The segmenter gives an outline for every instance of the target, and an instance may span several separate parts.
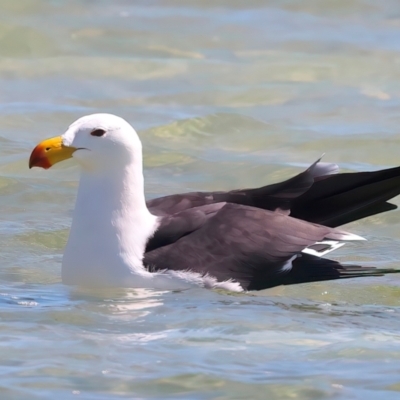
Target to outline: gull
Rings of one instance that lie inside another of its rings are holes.
[[[37,145],[30,156],[29,167],[40,167],[47,169],[57,163],[72,157],[80,167],[80,179],[70,233],[62,261],[62,280],[64,284],[81,286],[150,288],[172,290],[189,288],[195,286],[224,289],[238,292],[264,289],[276,286],[309,282],[380,275],[400,272],[395,269],[380,269],[344,264],[323,257],[328,253],[342,246],[346,241],[363,240],[360,236],[338,229],[339,225],[397,208],[387,201],[400,193],[400,167],[371,172],[349,173],[338,173],[338,166],[318,160],[302,173],[283,182],[251,189],[211,192],[195,192],[172,195],[145,201],[141,140],[132,126],[122,118],[109,114],[93,114],[78,119],[60,136],[45,140]]]

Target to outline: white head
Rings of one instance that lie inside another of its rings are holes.
[[[138,165],[142,165],[142,148],[140,140],[136,132],[130,124],[120,117],[110,114],[93,114],[80,118],[74,122],[63,135],[46,140],[40,143],[32,152],[29,165],[30,167],[37,166],[47,169],[56,163],[72,157],[76,160],[83,170],[89,171],[108,170],[119,170],[125,166],[133,164]]]

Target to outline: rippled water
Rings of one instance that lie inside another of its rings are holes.
[[[400,383],[400,276],[320,283],[275,288],[261,293],[236,295],[203,290],[176,292],[128,291],[86,292],[61,285],[59,264],[69,228],[78,175],[72,161],[46,171],[26,168],[30,150],[40,139],[62,133],[68,124],[82,115],[105,110],[123,116],[137,128],[145,146],[146,191],[150,197],[181,191],[246,187],[278,181],[300,171],[322,154],[351,172],[400,165],[400,3],[396,0],[277,1],[195,0],[110,1],[0,0],[0,399],[179,399],[399,399]],[[395,211],[356,222],[346,228],[369,238],[369,242],[347,246],[336,253],[338,259],[385,267],[399,267],[400,211]]]

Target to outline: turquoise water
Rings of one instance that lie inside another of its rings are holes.
[[[71,160],[48,171],[27,168],[30,151],[39,140],[62,133],[77,117],[94,112],[111,112],[124,117],[136,127],[144,144],[146,189],[149,198],[176,192],[247,187],[278,181],[297,173],[325,153],[324,161],[338,162],[345,171],[373,170],[400,164],[400,4],[396,1],[351,0],[347,1],[207,1],[100,1],[0,0],[0,399],[325,399],[398,399],[400,388],[400,276],[279,287],[258,293],[236,295],[199,289],[174,293],[137,290],[90,292],[61,285],[60,262],[67,235],[77,186],[78,171]],[[399,267],[400,211],[394,211],[350,224],[346,229],[366,237],[370,241],[346,246],[335,253],[336,259],[384,267]]]

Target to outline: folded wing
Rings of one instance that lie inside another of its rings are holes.
[[[208,275],[213,277],[219,282],[231,279],[240,284],[244,290],[260,289],[287,283],[294,265],[299,265],[297,260],[302,258],[313,259],[313,256],[301,252],[317,242],[323,242],[325,238],[330,241],[353,240],[362,238],[340,230],[310,223],[290,217],[278,212],[273,212],[252,207],[234,204],[221,204],[219,208],[215,208],[208,218],[203,219],[202,223],[189,233],[184,234],[177,240],[148,252],[145,256],[144,262],[150,271],[154,272],[159,270],[188,271],[197,273],[203,276]],[[321,268],[322,273],[319,280],[323,280],[323,275],[328,273]],[[187,211],[186,218],[191,214]],[[308,280],[315,280],[315,272],[313,278]],[[327,259],[327,263],[333,262]],[[303,277],[303,281],[308,281]]]

